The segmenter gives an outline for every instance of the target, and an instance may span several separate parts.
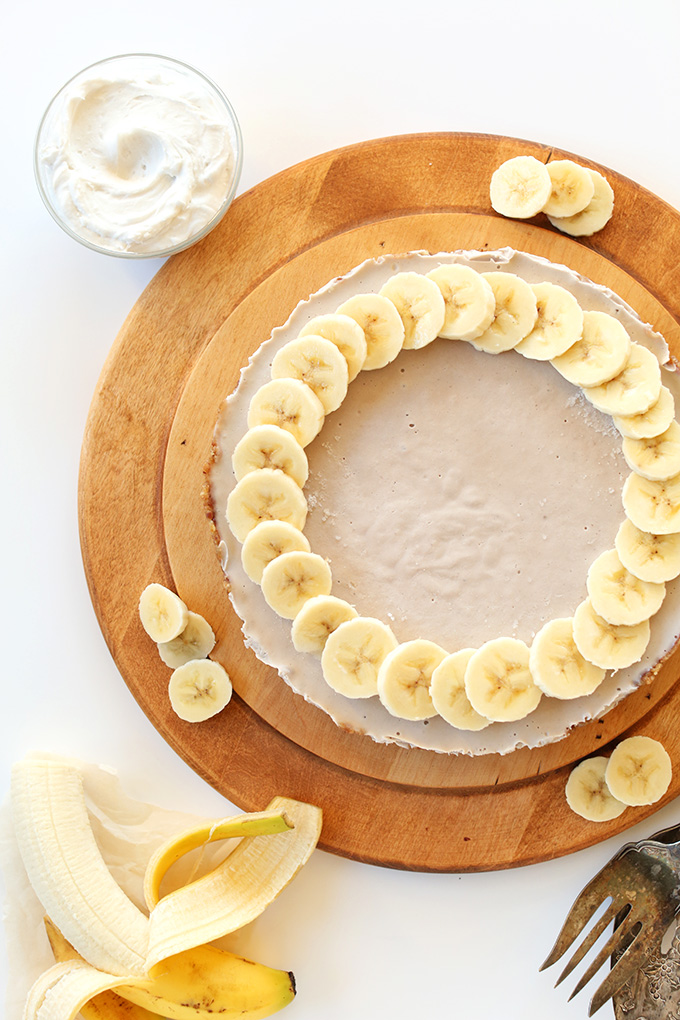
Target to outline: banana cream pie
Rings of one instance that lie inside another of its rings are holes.
[[[580,722],[601,715],[637,686],[677,640],[680,561],[680,429],[675,421],[674,378],[665,341],[613,292],[544,259],[505,249],[496,252],[416,253],[368,261],[306,300],[253,356],[218,420],[210,478],[212,503],[231,600],[243,623],[244,640],[299,693],[331,715],[338,724],[380,740],[452,753],[502,753],[559,739]]]

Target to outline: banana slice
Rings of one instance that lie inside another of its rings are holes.
[[[550,197],[552,184],[547,167],[533,156],[517,156],[506,161],[498,167],[491,177],[490,190],[491,203],[494,210],[504,216],[523,219],[532,217],[541,211]]]
[[[402,320],[394,304],[381,294],[357,294],[345,302],[337,309],[337,313],[354,319],[363,330],[367,345],[367,353],[362,370],[374,370],[382,368],[394,360],[402,349],[405,334]]]
[[[649,349],[637,343],[632,343],[628,359],[622,371],[611,380],[601,385],[583,388],[583,393],[592,405],[605,414],[630,416],[645,413],[659,398],[662,384],[660,366],[656,357]]]
[[[139,603],[139,614],[142,625],[149,637],[157,643],[173,640],[185,629],[188,621],[188,609],[178,595],[159,583],[152,583],[146,587],[142,593]]]
[[[496,303],[493,290],[487,280],[479,273],[469,267],[460,265],[441,265],[427,274],[427,278],[435,282],[441,292],[445,305],[445,319],[439,335],[448,339],[458,339],[471,341],[482,335],[489,327],[493,321]]]
[[[290,477],[279,470],[268,468],[251,471],[239,481],[230,494],[227,501],[227,522],[236,539],[242,543],[250,531],[264,520],[279,520],[286,521],[299,530],[304,529],[307,513],[307,503],[301,489]]]
[[[636,473],[650,480],[664,480],[680,473],[680,425],[674,420],[667,430],[659,436],[647,439],[633,439],[625,436],[622,445],[623,455],[629,467]]]
[[[587,589],[591,604],[595,612],[609,623],[615,625],[634,626],[653,616],[660,608],[665,596],[665,584],[643,581],[628,571],[622,563],[615,549],[604,551],[592,564],[587,575]]]
[[[547,169],[551,182],[551,192],[548,200],[544,205],[542,211],[551,217],[557,217],[561,218],[570,217],[583,211],[593,199],[595,187],[594,181],[587,168],[583,167],[568,159],[547,162]]]
[[[574,385],[581,387],[598,386],[611,380],[622,371],[629,357],[631,343],[629,335],[620,321],[606,313],[586,310],[583,314],[583,329],[581,338],[563,354],[550,361],[562,376]]]
[[[274,424],[263,424],[248,430],[235,447],[232,457],[232,466],[237,482],[251,471],[266,468],[278,469],[290,476],[302,489],[308,478],[308,464],[307,457],[303,449],[290,432]]]
[[[636,473],[632,473],[625,482],[622,491],[623,506],[628,519],[641,530],[660,535],[670,534],[680,532],[680,474],[661,481],[654,481],[644,478]]]
[[[308,335],[288,342],[276,352],[272,362],[271,373],[272,379],[297,379],[307,384],[319,399],[326,415],[338,408],[347,394],[348,382],[348,368],[346,360],[336,345],[320,336]]]
[[[286,521],[276,520],[265,520],[260,523],[247,534],[243,542],[241,553],[241,559],[244,570],[249,579],[258,584],[261,582],[262,574],[266,566],[273,560],[284,553],[296,551],[311,552],[309,542],[303,532]]]
[[[648,619],[635,626],[611,625],[594,611],[590,599],[587,599],[576,608],[573,619],[573,631],[575,644],[585,659],[606,670],[620,670],[640,661],[648,645],[651,634],[650,624]]]
[[[553,620],[545,624],[536,635],[531,646],[529,663],[531,674],[536,684],[544,694],[558,699],[567,700],[591,694],[603,681],[606,671],[601,667],[596,666],[584,658],[579,651],[574,641],[572,617]]]
[[[502,272],[491,272],[481,274],[491,287],[494,294],[495,304],[493,321],[483,333],[471,341],[475,348],[486,353],[498,354],[511,349],[533,329],[538,313],[536,298],[529,284],[514,274]]]
[[[575,237],[589,236],[603,228],[612,216],[614,205],[614,193],[608,181],[598,172],[588,168],[588,172],[593,180],[594,190],[592,199],[582,211],[571,216],[561,217],[549,215],[548,218],[552,225],[561,231]]]
[[[492,721],[514,721],[523,718],[536,708],[543,694],[532,678],[529,665],[530,650],[524,642],[511,638],[498,638],[485,643],[471,657],[465,673],[465,689],[470,702],[477,713]]]
[[[188,722],[198,722],[207,720],[220,712],[229,703],[232,693],[232,685],[229,675],[220,664],[209,659],[200,659],[190,661],[175,669],[170,678],[168,691],[172,708],[181,719]]]
[[[640,735],[624,739],[616,746],[609,759],[605,775],[607,785],[612,795],[626,805],[637,806],[653,804],[662,798],[669,788],[672,776],[672,766],[670,757],[661,743],[649,737]]]
[[[609,759],[602,756],[596,756],[583,761],[572,770],[568,779],[565,790],[568,805],[576,813],[588,821],[603,822],[619,817],[625,809],[625,804],[615,798],[610,791],[605,780],[605,774]]]
[[[326,681],[332,689],[347,697],[357,699],[372,697],[378,693],[377,682],[379,669],[384,659],[399,643],[390,628],[379,620],[368,617],[357,617],[341,624],[329,636],[325,644],[321,659],[322,671]]]
[[[344,600],[332,595],[319,595],[311,598],[303,606],[294,619],[291,632],[294,648],[300,652],[321,655],[328,638],[341,624],[358,616],[356,609]]]
[[[415,720],[423,720],[438,715],[430,694],[430,687],[433,671],[447,656],[447,652],[432,641],[417,639],[400,644],[387,655],[380,666],[377,680],[378,694],[380,701],[390,714],[400,719]]]
[[[613,423],[623,436],[637,439],[652,438],[666,431],[675,417],[675,407],[673,395],[669,389],[662,385],[659,397],[655,403],[646,411],[640,414],[628,416],[613,415]]]
[[[491,725],[490,720],[478,714],[473,708],[466,694],[464,679],[468,662],[477,649],[467,648],[446,656],[433,671],[430,686],[430,695],[437,713],[449,724],[461,730],[478,731]]]
[[[315,335],[321,336],[335,344],[346,359],[348,367],[348,382],[353,381],[364,366],[367,354],[367,344],[364,332],[360,325],[351,316],[332,313],[315,317],[306,324],[300,331],[300,336]]]
[[[641,531],[627,518],[621,523],[615,539],[615,546],[622,563],[631,573],[642,580],[657,583],[665,583],[680,576],[680,533],[661,535]]]
[[[263,594],[269,606],[280,616],[286,619],[294,619],[307,600],[315,596],[330,594],[332,583],[331,571],[328,562],[318,554],[302,551],[292,551],[282,554],[273,560],[264,568],[260,583]]]
[[[563,287],[546,282],[530,285],[536,298],[538,314],[536,322],[530,333],[516,345],[515,349],[527,358],[544,361],[552,360],[563,354],[581,338],[583,327],[583,312],[575,297]]]
[[[169,667],[174,669],[192,660],[207,658],[215,645],[215,635],[209,623],[199,614],[189,611],[187,624],[181,634],[167,642],[158,643],[158,652],[163,662]]]
[[[404,325],[403,349],[419,349],[429,344],[437,338],[444,323],[445,315],[445,306],[441,292],[435,282],[420,273],[410,272],[401,272],[390,278],[381,289],[379,293],[389,299],[395,305]]]
[[[302,447],[307,446],[321,430],[325,417],[322,403],[309,386],[297,379],[276,379],[262,385],[252,397],[248,410],[247,423],[249,429],[265,424],[277,425],[290,433]]]

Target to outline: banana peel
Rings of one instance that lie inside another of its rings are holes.
[[[295,997],[295,983],[293,974],[255,963],[207,944],[164,961],[152,979],[127,984],[120,976],[113,988],[95,997],[79,1007],[86,1020],[157,1020],[158,1015],[173,1020],[237,1020],[263,1020],[288,1005]],[[55,959],[59,964],[76,963],[88,966],[48,917],[44,922]]]

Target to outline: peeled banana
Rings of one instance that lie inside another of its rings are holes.
[[[139,910],[120,888],[100,854],[89,819],[80,770],[63,760],[30,758],[16,764],[12,774],[12,812],[18,844],[31,884],[50,917],[45,921],[57,963],[38,978],[29,994],[24,1014],[25,1020],[73,1020],[80,1010],[86,1020],[148,1020],[152,1014],[176,1020],[261,1020],[290,1003],[296,991],[291,974],[244,960],[206,943],[253,920],[279,893],[309,857],[320,835],[321,813],[317,808],[286,798],[275,798],[265,812],[223,819],[187,830],[159,848],[148,863],[145,889],[151,917]],[[216,838],[243,837],[222,864],[195,881],[159,899],[162,876],[181,855]]]

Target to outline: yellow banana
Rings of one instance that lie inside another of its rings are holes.
[[[180,954],[158,965],[153,976],[146,981],[128,985],[121,979],[115,990],[97,996],[81,1009],[86,1020],[114,1020],[119,1016],[129,1020],[156,1020],[157,1016],[178,1020],[263,1020],[290,1003],[295,995],[295,981],[291,973],[249,961],[213,946],[204,945]],[[60,963],[84,961],[47,917],[45,924],[55,958]],[[122,1013],[116,1011],[118,1001],[122,1003]]]

